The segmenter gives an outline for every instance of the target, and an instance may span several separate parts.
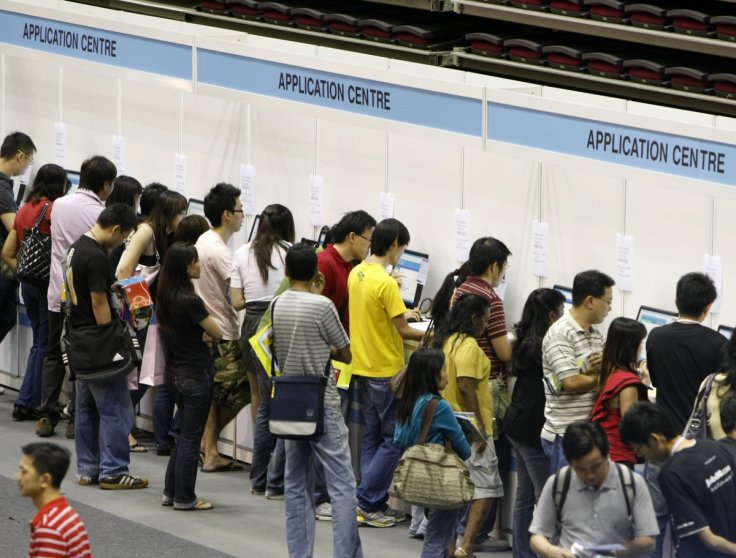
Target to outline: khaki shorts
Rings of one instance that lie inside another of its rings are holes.
[[[220,341],[216,343],[219,356],[215,356],[214,361],[215,374],[214,379],[213,400],[221,407],[232,409],[241,409],[251,401],[250,387],[246,372],[242,351],[242,347],[239,341]]]
[[[473,496],[473,500],[502,497],[504,494],[503,487],[498,468],[498,461],[492,436],[486,439],[487,445],[483,453],[477,454],[478,443],[473,443],[471,447],[471,457],[465,462],[469,471],[471,479],[475,487]]]

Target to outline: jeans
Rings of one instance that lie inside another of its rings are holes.
[[[179,410],[174,414],[176,392],[172,383],[168,380],[163,384],[157,386],[153,406],[153,419],[154,437],[157,449],[167,449],[172,447],[170,436],[174,433],[179,431],[181,419]]]
[[[0,275],[0,343],[5,337],[15,326],[17,322],[17,293],[16,291],[17,283],[15,279],[9,279]]]
[[[358,529],[356,513],[355,477],[352,469],[348,439],[348,430],[339,408],[327,405],[324,410],[324,434],[315,441],[286,440],[285,500],[287,544],[290,558],[312,558],[316,523],[313,494],[314,476],[313,462],[315,458],[323,465],[326,483],[332,500],[333,546],[333,558],[362,558],[363,554]]]
[[[42,393],[39,416],[50,418],[54,425],[60,420],[56,409],[66,373],[62,360],[60,342],[63,319],[61,312],[48,310],[48,345],[42,371]],[[69,408],[70,415],[74,418],[74,413],[76,397],[72,397]]]
[[[528,530],[531,523],[535,504],[549,475],[550,469],[548,458],[540,446],[533,446],[509,437],[508,439],[516,451],[517,461],[517,487],[515,505],[513,513],[513,535],[512,544],[514,558],[535,558],[536,554],[529,547],[530,537]]]
[[[271,379],[260,371],[257,375],[260,398],[260,403],[257,411],[254,438],[254,444],[250,476],[252,488],[261,491],[268,489],[270,493],[284,493],[284,475],[285,459],[284,440],[278,440],[270,432],[268,423],[270,414],[271,388]]]
[[[42,375],[44,360],[48,345],[49,332],[47,300],[48,285],[38,285],[30,283],[22,282],[21,289],[26,308],[27,314],[31,323],[33,338],[26,369],[16,404],[29,408],[35,409],[41,404],[42,388]]]
[[[184,377],[174,378],[174,386],[176,393],[176,403],[181,415],[181,430],[171,453],[165,475],[164,495],[173,498],[175,507],[190,508],[196,503],[195,485],[197,475],[200,441],[207,421],[212,399],[213,379],[208,375],[202,379],[196,379]]]
[[[128,442],[128,434],[132,428],[134,418],[133,409],[127,387],[127,378],[123,377],[109,382],[97,384],[82,380],[77,380],[77,403],[75,444],[77,456],[77,469],[79,477],[98,478],[113,478],[128,472],[130,450]]]
[[[427,509],[427,515],[428,521],[424,538],[421,556],[423,558],[447,558],[450,544],[454,541],[455,532],[455,528],[463,508],[445,510],[437,509]]]
[[[550,442],[543,438],[541,438],[541,442],[543,450],[550,462],[550,475],[554,474],[564,467],[569,465],[569,463],[565,457],[562,446],[562,436],[556,434],[554,442]]]
[[[361,451],[361,480],[357,494],[359,507],[363,510],[369,512],[381,511],[386,507],[389,489],[403,449],[394,444],[393,440],[396,418],[396,410],[397,402],[390,391],[389,378],[373,379],[358,377],[354,384],[363,402],[365,429]]]

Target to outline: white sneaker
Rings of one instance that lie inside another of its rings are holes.
[[[315,507],[315,514],[316,520],[323,521],[332,521],[332,508],[330,502],[325,502]]]

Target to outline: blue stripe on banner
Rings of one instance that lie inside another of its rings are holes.
[[[189,80],[192,80],[192,46],[184,45],[140,37],[5,11],[0,11],[0,42],[60,55],[65,55],[84,60]]]
[[[617,164],[733,186],[736,169],[736,146],[637,128],[496,103],[488,103],[488,138],[494,140]]]
[[[379,82],[242,56],[201,49],[197,49],[197,82],[313,105],[475,136],[482,137],[482,100],[478,99]]]

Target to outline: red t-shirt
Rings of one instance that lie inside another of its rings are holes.
[[[18,247],[22,243],[24,236],[24,229],[33,227],[41,212],[44,206],[48,203],[49,207],[40,224],[40,232],[50,235],[51,213],[52,213],[53,203],[45,199],[41,199],[40,201],[31,203],[31,202],[24,204],[17,213],[15,219],[13,227],[17,234],[18,238]]]
[[[503,302],[488,282],[478,277],[469,276],[456,290],[453,295],[451,304],[454,304],[461,295],[468,293],[479,296],[490,303],[490,316],[485,333],[475,339],[491,362],[491,368],[490,379],[496,379],[503,368],[503,362],[498,358],[492,345],[492,339],[508,335],[507,332]]]
[[[31,522],[31,537],[29,551],[29,558],[91,558],[92,554],[86,529],[77,513],[69,504],[66,498],[60,497],[40,508]]]
[[[318,254],[318,268],[325,278],[325,284],[322,294],[332,300],[338,312],[342,325],[349,334],[348,289],[348,277],[355,264],[351,261],[349,262],[345,261],[331,243],[327,248]]]

